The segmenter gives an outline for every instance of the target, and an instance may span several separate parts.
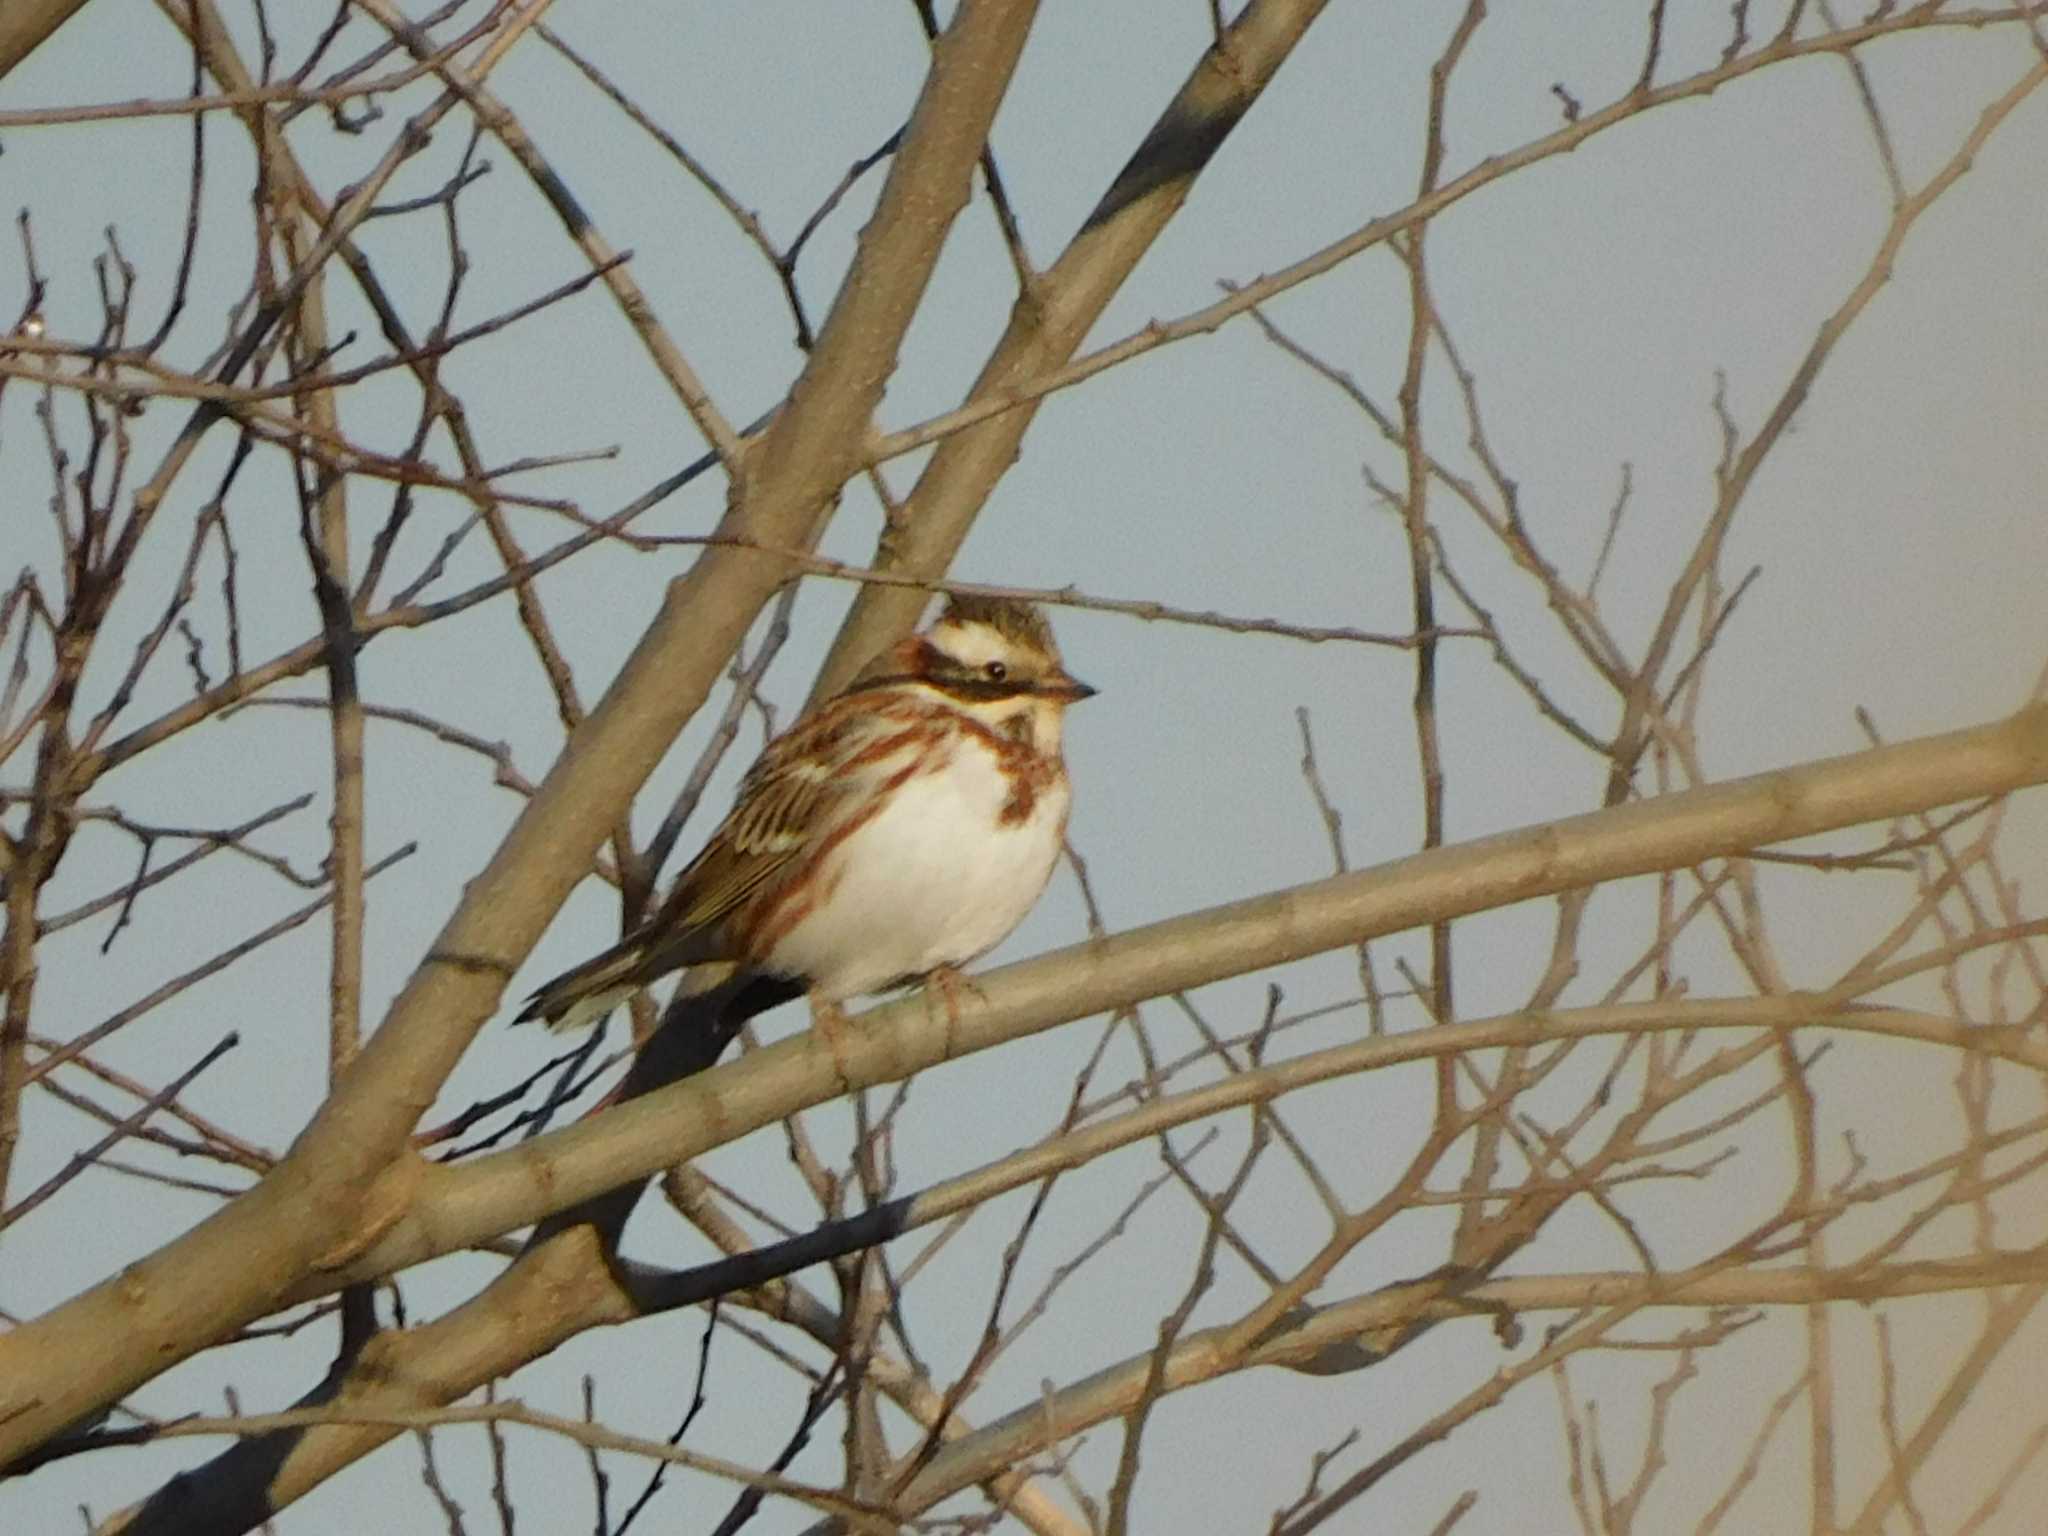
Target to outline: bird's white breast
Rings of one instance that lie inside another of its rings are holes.
[[[816,995],[836,1002],[942,966],[962,965],[1001,942],[1037,902],[1061,850],[1070,792],[1062,774],[1037,791],[1026,816],[1007,825],[1001,820],[1014,788],[990,747],[971,739],[957,743],[943,769],[917,774],[889,793],[886,804],[835,848],[819,871],[823,884],[815,905],[770,951],[774,969],[807,977]]]

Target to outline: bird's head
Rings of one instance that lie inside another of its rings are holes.
[[[1097,692],[1066,671],[1047,620],[1035,606],[1018,600],[955,595],[929,628],[903,642],[869,668],[862,686],[914,682],[942,696],[947,703],[1003,734],[1047,753],[1058,751],[1065,708]]]

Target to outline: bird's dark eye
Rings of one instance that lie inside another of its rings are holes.
[[[990,680],[1000,682],[1006,680],[1009,674],[1009,670],[1006,664],[999,660],[987,662],[983,670]]]

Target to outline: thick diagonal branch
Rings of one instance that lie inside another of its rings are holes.
[[[406,1146],[411,1132],[477,1029],[494,1009],[507,979],[589,865],[602,839],[718,678],[727,658],[786,573],[775,560],[719,545],[679,579],[619,675],[463,898],[376,1032],[294,1148],[265,1182],[179,1239],[45,1316],[0,1337],[0,1464],[276,1306],[292,1291],[352,1260],[407,1210],[423,1167]],[[1017,0],[969,0],[941,42],[891,174],[817,345],[785,408],[752,451],[720,532],[748,542],[804,545],[849,473],[951,223],[967,200],[970,179],[1036,9]]]

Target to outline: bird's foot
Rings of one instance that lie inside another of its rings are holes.
[[[810,1003],[814,1030],[830,1055],[842,1093],[853,1088],[850,1061],[852,1034],[851,1021],[840,1004],[813,997]]]
[[[925,976],[925,995],[928,1006],[935,1000],[945,1009],[947,1028],[946,1056],[953,1055],[953,1038],[960,1022],[962,994],[971,993],[984,1004],[988,1001],[986,993],[968,976],[952,966],[940,966]]]

